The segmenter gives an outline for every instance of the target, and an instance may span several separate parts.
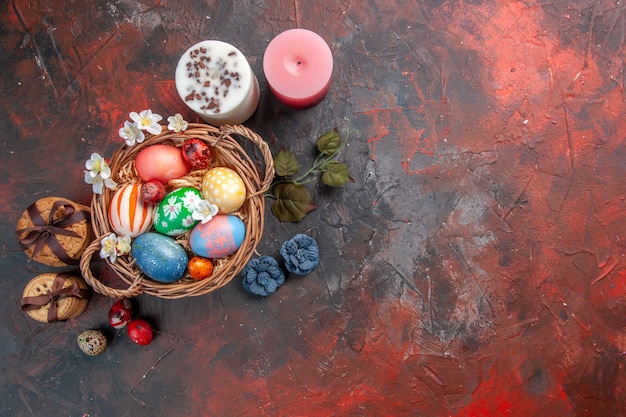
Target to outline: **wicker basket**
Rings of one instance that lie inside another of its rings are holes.
[[[141,182],[134,168],[134,161],[138,152],[148,146],[156,144],[168,144],[180,147],[186,139],[195,138],[205,141],[211,147],[211,167],[225,166],[234,170],[240,175],[246,186],[247,196],[243,206],[235,213],[246,225],[246,236],[238,250],[228,257],[216,260],[213,274],[209,278],[198,281],[193,279],[186,273],[182,279],[173,283],[162,283],[154,281],[144,275],[135,265],[134,259],[129,255],[118,257],[115,263],[106,262],[128,286],[127,288],[114,288],[98,280],[92,272],[91,265],[94,253],[99,253],[102,238],[112,233],[108,218],[109,202],[116,190],[105,189],[101,195],[94,194],[91,204],[92,222],[95,239],[87,248],[81,257],[80,268],[85,280],[96,292],[115,298],[133,297],[143,293],[169,299],[203,295],[218,289],[229,283],[243,268],[250,259],[261,239],[264,227],[265,193],[269,188],[274,176],[274,168],[272,155],[267,144],[260,136],[243,126],[223,126],[219,128],[203,124],[190,123],[186,131],[178,133],[165,130],[159,135],[146,135],[145,141],[132,147],[123,146],[115,152],[110,161],[111,177],[119,186],[130,183],[137,183]],[[186,186],[199,188],[206,170],[198,170],[190,173],[184,178],[171,181],[166,187],[168,192]],[[254,162],[242,145],[246,140],[256,145]],[[188,238],[189,232],[175,239],[189,251]]]

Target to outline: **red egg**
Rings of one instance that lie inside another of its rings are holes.
[[[196,138],[192,138],[184,142],[182,146],[182,155],[187,164],[191,166],[194,170],[208,168],[211,158],[210,148],[206,142]]]
[[[151,327],[149,323],[142,319],[137,319],[130,322],[127,327],[127,333],[130,339],[135,343],[143,346],[147,345],[152,342],[153,336],[153,332]]]
[[[156,180],[149,180],[151,181],[144,182],[141,186],[141,190],[140,190],[143,201],[149,204],[157,204],[162,201],[166,194],[165,186],[160,182]]]
[[[180,178],[187,174],[191,167],[184,161],[181,150],[174,146],[162,144],[155,144],[147,147],[139,151],[135,159],[135,167],[139,176],[145,181],[156,180],[166,185],[170,180]]]
[[[121,299],[114,303],[110,309],[108,315],[109,323],[113,328],[118,329],[124,328],[132,319],[133,310],[131,301],[128,299]]]

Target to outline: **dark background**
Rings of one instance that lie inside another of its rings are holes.
[[[405,0],[325,1],[115,1],[7,0],[0,2],[0,160],[1,238],[0,414],[4,416],[536,416],[614,416],[626,414],[626,375],[624,371],[626,308],[626,206],[623,180],[626,173],[624,72],[626,3],[618,1],[411,1]],[[55,270],[27,260],[13,233],[20,214],[35,200],[51,195],[89,204],[92,188],[83,182],[84,163],[93,151],[109,157],[123,143],[116,133],[131,112],[149,108],[165,117],[180,111],[188,121],[194,119],[176,94],[173,79],[177,59],[189,46],[203,39],[219,39],[236,45],[247,57],[261,85],[261,105],[246,125],[264,137],[275,153],[284,148],[295,152],[304,167],[314,159],[316,137],[330,129],[353,130],[341,155],[355,181],[338,190],[311,184],[317,208],[298,224],[278,222],[266,207],[266,229],[258,253],[277,257],[280,244],[298,232],[316,237],[323,261],[308,277],[289,276],[277,293],[262,299],[245,293],[238,279],[210,295],[174,300],[139,295],[135,300],[139,314],[158,330],[152,344],[141,348],[107,326],[107,311],[114,300],[94,293],[85,313],[64,323],[40,324],[20,311],[19,302],[25,284],[38,274]],[[335,60],[331,91],[322,103],[308,110],[289,110],[271,96],[262,69],[263,52],[273,36],[294,26],[316,31],[328,42]],[[101,327],[109,337],[108,350],[92,358],[80,353],[74,340],[81,331]]]

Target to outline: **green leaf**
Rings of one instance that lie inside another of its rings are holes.
[[[336,161],[331,161],[326,167],[325,171],[322,176],[322,181],[327,185],[333,187],[339,187],[344,185],[349,182],[353,181],[349,170],[346,165],[340,162]]]
[[[317,141],[317,145],[319,152],[325,155],[335,155],[339,150],[341,146],[341,138],[338,130],[336,128],[332,130],[325,133],[319,137]]]
[[[303,219],[307,213],[316,208],[308,189],[302,185],[289,182],[290,183],[279,183],[274,185],[273,190],[273,194],[276,200],[272,206],[272,212],[279,220],[289,222],[297,222]]]
[[[292,176],[298,173],[300,169],[300,167],[295,155],[291,151],[282,150],[275,155],[274,160],[274,166],[276,175],[283,177]]]

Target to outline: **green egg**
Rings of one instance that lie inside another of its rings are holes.
[[[195,204],[202,199],[202,195],[200,191],[191,187],[185,187],[171,192],[162,200],[154,214],[153,221],[154,229],[159,233],[169,236],[178,236],[192,229],[199,221],[193,219],[192,215],[194,211]]]

